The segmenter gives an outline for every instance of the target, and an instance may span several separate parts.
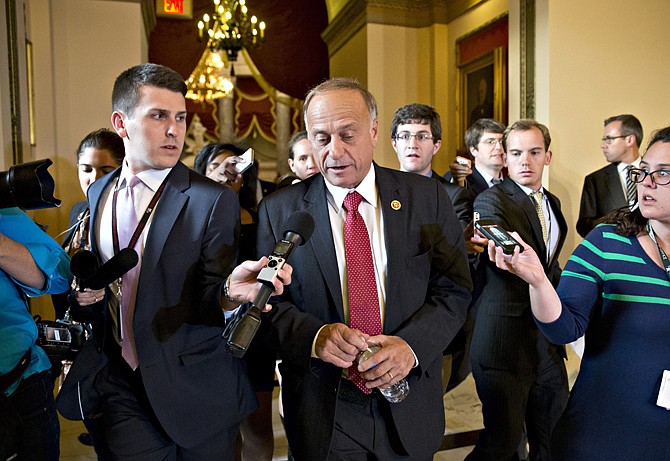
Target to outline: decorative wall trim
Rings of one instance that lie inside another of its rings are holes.
[[[7,40],[7,61],[9,72],[9,86],[12,146],[12,160],[13,164],[19,164],[23,162],[22,134],[21,119],[21,107],[19,77],[19,67],[17,19],[16,0],[5,0]]]
[[[521,0],[520,5],[520,72],[521,82],[520,95],[521,99],[520,104],[521,118],[535,118],[535,10],[535,0]]]
[[[435,24],[444,24],[485,0],[456,0],[457,7],[452,9],[451,4],[448,0],[352,0],[345,5],[331,22],[322,35],[329,49],[330,57],[345,44],[361,29],[368,24],[390,25],[414,28],[428,27]]]

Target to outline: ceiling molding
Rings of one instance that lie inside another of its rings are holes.
[[[413,28],[429,27],[435,24],[446,24],[486,0],[351,0],[343,6],[321,35],[327,46],[331,57],[360,30],[368,24],[376,24],[397,26]]]

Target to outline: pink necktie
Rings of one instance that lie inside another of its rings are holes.
[[[121,294],[122,340],[122,356],[134,371],[138,365],[138,360],[135,348],[133,334],[134,298],[135,286],[139,272],[139,264],[122,276]],[[126,187],[120,191],[117,204],[119,248],[127,248],[138,223],[135,207],[135,186],[141,182],[135,175],[129,175],[126,179]],[[140,255],[139,237],[134,247]]]
[[[364,221],[357,209],[363,198],[358,192],[354,191],[345,196],[343,206],[347,211],[344,229],[345,253],[347,270],[349,303],[350,327],[357,329],[370,335],[377,335],[382,333],[381,319],[379,301],[369,234]],[[359,375],[356,362],[349,370],[349,379],[360,389],[367,394],[372,391],[364,386],[366,381]]]

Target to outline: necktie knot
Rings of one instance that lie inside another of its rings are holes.
[[[345,196],[343,203],[344,208],[349,212],[357,212],[360,204],[363,199],[362,195],[356,191],[353,191]]]
[[[126,179],[126,187],[130,188],[131,189],[138,185],[141,181],[137,176],[130,174]]]
[[[536,204],[542,204],[543,196],[543,194],[541,190],[539,190],[530,193],[531,197],[533,198]]]
[[[491,184],[494,185],[499,184],[503,182],[503,180],[498,178],[492,178],[491,180]]]

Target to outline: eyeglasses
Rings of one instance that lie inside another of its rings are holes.
[[[420,142],[428,141],[433,139],[433,136],[427,133],[420,133],[414,134],[403,132],[395,136],[395,140],[399,140],[402,141],[407,142],[413,137]]]
[[[628,173],[630,180],[635,183],[642,183],[648,175],[651,177],[651,181],[656,185],[668,185],[670,182],[670,170],[658,170],[650,172],[646,170],[634,168],[631,168]]]
[[[481,141],[482,143],[490,145],[492,147],[496,145],[496,144],[500,144],[501,147],[503,147],[503,143],[502,139],[490,138],[482,140]]]
[[[621,135],[619,136],[603,136],[605,137],[601,138],[601,141],[606,143],[607,144],[612,144],[614,140],[627,137],[627,135]]]

